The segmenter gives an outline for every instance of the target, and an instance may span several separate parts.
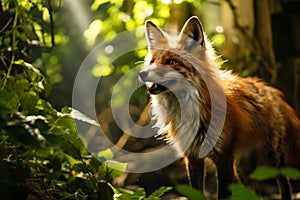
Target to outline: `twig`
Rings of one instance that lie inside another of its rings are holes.
[[[54,26],[53,11],[51,1],[52,0],[48,0],[48,9],[50,20],[50,28],[51,40],[51,44],[50,51],[55,45],[55,39],[54,30]]]
[[[15,2],[15,14],[12,30],[12,56],[10,62],[10,66],[9,64],[8,70],[3,81],[3,83],[1,87],[2,91],[5,87],[7,82],[7,80],[10,75],[13,65],[15,61],[15,56],[16,40],[16,33],[18,17],[19,13],[18,6],[17,2]]]

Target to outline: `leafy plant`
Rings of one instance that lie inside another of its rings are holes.
[[[127,199],[134,200],[159,200],[161,196],[173,188],[171,187],[162,186],[147,197],[146,198],[146,193],[144,189],[142,188],[138,188],[134,191],[126,190],[123,189],[119,191],[121,192],[117,194],[115,194],[115,199],[118,200],[129,200]]]
[[[253,191],[242,184],[238,183],[237,183],[229,186],[230,191],[231,189],[232,195],[229,199],[232,200],[236,200],[240,199],[247,200],[256,200],[260,199],[258,195]]]
[[[202,192],[200,192],[200,191],[190,187],[189,185],[178,185],[177,184],[176,189],[180,194],[182,194],[187,197],[191,200],[204,200],[206,199]]]
[[[51,1],[38,0],[34,1],[25,1],[21,0],[11,1],[1,1],[0,18],[1,18],[0,29],[1,56],[0,63],[0,160],[0,185],[3,199],[23,199],[30,198],[53,199],[112,199],[114,193],[109,181],[119,175],[115,170],[106,167],[87,152],[78,135],[72,114],[72,109],[64,107],[59,113],[47,99],[53,82],[42,69],[41,59],[42,55],[48,53],[53,47],[54,43],[53,21]]]
[[[270,166],[261,166],[256,169],[249,177],[255,180],[261,181],[275,178],[279,176],[283,176],[287,177],[292,180],[296,180],[300,179],[300,171],[296,169],[288,167],[281,168],[277,168]],[[237,199],[250,200],[257,200],[262,198],[254,191],[241,183],[234,183],[229,186],[229,190],[232,192],[232,196],[228,199],[233,200]],[[201,199],[205,200],[206,198],[201,191],[198,190],[190,187],[189,185],[177,185],[175,188],[179,193],[192,200],[201,200]]]
[[[252,179],[261,180],[266,180],[271,178],[275,178],[279,176],[282,176],[287,177],[290,179],[295,180],[300,179],[300,171],[296,169],[288,167],[278,168],[277,168],[270,166],[260,166],[262,167],[258,167],[250,176]]]

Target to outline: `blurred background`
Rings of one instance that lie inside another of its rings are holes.
[[[98,169],[99,163],[90,166],[90,162],[96,162],[83,150],[79,139],[74,139],[76,132],[71,120],[63,118],[69,115],[72,104],[72,90],[77,71],[88,54],[101,42],[111,40],[120,32],[143,28],[146,20],[151,20],[160,27],[179,31],[186,20],[193,15],[198,16],[221,61],[225,61],[221,68],[230,70],[244,77],[256,76],[283,91],[286,99],[299,115],[300,111],[300,36],[300,2],[296,0],[154,0],[147,1],[136,0],[0,0],[0,54],[1,82],[0,109],[2,162],[0,170],[4,178],[1,183],[10,199],[34,198],[45,197],[52,199],[68,195],[70,199],[85,197],[93,199],[87,191],[101,187],[101,193],[94,192],[95,199],[112,199],[102,195],[113,193],[111,187],[101,183],[102,179],[116,187],[144,187],[148,195],[161,186],[173,186],[180,183],[187,183],[185,168],[180,161],[156,172],[141,174],[124,174],[104,179]],[[107,56],[101,54],[97,58],[97,63],[90,72],[91,76],[101,77],[95,101],[98,120],[108,138],[120,147],[133,152],[146,152],[162,146],[163,142],[152,138],[142,139],[131,137],[118,128],[113,119],[110,104],[111,92],[116,80],[131,69],[142,65],[146,52],[144,34],[136,34],[142,43],[129,43],[136,51],[129,52],[112,62]],[[143,126],[149,123],[148,106],[149,97],[145,91],[145,86],[140,86],[132,96],[129,108],[132,119],[138,124]],[[82,183],[77,179],[90,180],[95,186],[87,186],[80,188]],[[111,53],[115,50],[113,46],[107,45],[104,52]],[[86,142],[93,137],[93,130],[89,130],[89,138],[85,138]],[[212,196],[216,189],[212,188],[207,191]],[[73,137],[65,138],[66,130]],[[13,194],[15,187],[19,190],[19,194]],[[207,177],[209,183],[209,176],[214,176],[213,170]],[[128,85],[137,85],[137,82],[132,82]],[[35,116],[34,120],[27,116]],[[19,182],[18,187],[13,183]],[[38,187],[38,191],[31,188]],[[62,115],[57,115],[57,110]]]
[[[55,30],[54,31],[56,44],[50,55],[44,56],[50,61],[44,66],[47,74],[53,82],[52,101],[55,106],[60,107],[71,104],[71,95],[74,78],[79,67],[86,55],[99,43],[112,38],[119,32],[143,28],[145,20],[149,19],[154,21],[158,26],[179,31],[186,20],[191,16],[195,15],[199,17],[209,38],[213,43],[218,54],[222,55],[222,60],[227,60],[223,67],[245,76],[257,76],[284,91],[290,104],[294,106],[299,114],[299,81],[299,60],[298,60],[300,44],[298,37],[300,31],[298,27],[299,15],[297,11],[299,5],[298,1],[288,0],[256,1],[252,0],[242,1],[235,0],[227,1],[188,1],[181,0],[177,1],[168,0],[164,1],[135,1],[131,0],[117,1],[82,1],[78,0],[70,1],[52,1]],[[117,76],[136,66],[136,62],[142,61],[147,51],[141,50],[118,59],[118,63],[111,66],[102,73],[100,68],[105,66],[105,59],[99,55],[99,64],[92,73],[96,76]],[[44,13],[44,20],[49,20],[49,16]],[[101,104],[103,99],[96,100]]]

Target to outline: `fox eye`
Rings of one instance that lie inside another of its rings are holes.
[[[174,64],[178,63],[177,60],[169,58],[167,59],[165,64],[171,65]]]

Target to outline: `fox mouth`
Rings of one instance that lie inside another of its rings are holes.
[[[150,94],[158,94],[162,92],[167,90],[168,89],[164,86],[160,84],[151,82],[147,82],[146,85],[147,88]]]
[[[159,83],[150,82],[146,82],[146,86],[150,94],[160,94],[160,93],[165,91],[168,90],[168,87],[176,82],[174,81],[176,80],[170,80],[168,81],[167,81]]]

